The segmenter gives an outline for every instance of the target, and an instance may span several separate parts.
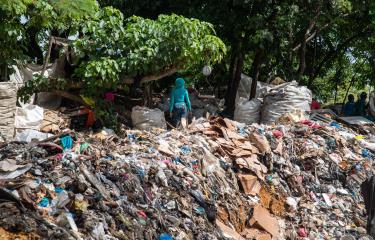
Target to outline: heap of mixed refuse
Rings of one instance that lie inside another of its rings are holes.
[[[325,125],[307,120],[296,123],[285,121],[272,125],[242,124],[226,119],[213,117],[209,119],[200,119],[192,123],[188,130],[167,130],[157,129],[150,131],[127,130],[118,135],[108,129],[95,133],[64,132],[42,141],[3,143],[0,148],[0,234],[19,234],[28,239],[111,239],[211,239],[360,239],[370,239],[366,234],[366,211],[360,191],[360,184],[374,173],[371,139],[337,123]]]

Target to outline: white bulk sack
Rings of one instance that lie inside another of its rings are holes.
[[[246,124],[259,123],[260,119],[260,111],[262,104],[260,100],[256,99],[253,99],[249,101],[245,101],[238,103],[234,112],[234,120],[238,122],[244,123]]]
[[[26,105],[21,108],[17,107],[16,111],[15,122],[15,128],[18,129],[29,129],[40,130],[40,128],[44,118],[44,109],[36,105],[33,105],[29,104],[31,105]]]
[[[14,132],[14,125],[16,108],[17,94],[16,86],[14,83],[10,82],[0,82],[0,135],[3,137],[0,137],[0,142],[4,140],[4,137],[6,140],[10,140],[13,138]]]
[[[241,74],[241,78],[237,92],[236,97],[235,103],[237,104],[241,102],[242,101],[249,99],[250,95],[252,82],[252,78],[244,74]],[[263,82],[258,81],[257,83],[256,92],[255,98],[263,98],[264,95],[271,89],[271,85]]]
[[[149,130],[153,128],[159,128],[166,129],[166,123],[165,119],[164,114],[160,109],[150,109],[146,107],[135,106],[134,108],[133,106],[131,117],[134,128],[142,130]]]
[[[271,89],[265,96],[263,100],[263,106],[261,111],[262,123],[267,124],[273,123],[283,115],[292,112],[296,109],[300,109],[304,111],[310,111],[310,107],[312,99],[312,93],[307,87],[303,86],[299,86],[296,81],[291,82],[279,85]]]

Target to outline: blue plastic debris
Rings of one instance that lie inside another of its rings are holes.
[[[39,208],[40,207],[47,207],[49,204],[49,199],[45,197],[38,203]]]
[[[67,136],[64,136],[60,138],[61,144],[64,150],[68,149],[72,149],[73,145],[73,140],[71,136],[69,135],[65,135]]]
[[[176,165],[181,164],[181,158],[177,156],[178,157],[174,157],[172,160],[172,162]]]
[[[246,129],[244,128],[246,127],[239,127],[238,129],[238,133],[241,135],[246,135],[247,133]]]
[[[189,146],[185,145],[183,146],[182,146],[180,150],[182,151],[180,152],[184,155],[188,155],[191,151],[191,148]]]
[[[168,235],[170,234],[164,233],[160,235],[159,240],[173,240],[172,236]]]
[[[136,139],[135,135],[133,134],[128,134],[128,136],[127,136],[129,140],[135,141]]]
[[[338,123],[333,121],[333,122],[330,123],[330,126],[335,128],[340,129],[341,127]]]
[[[114,158],[111,156],[107,156],[103,158],[104,160],[109,161],[113,160]]]
[[[65,190],[63,190],[63,189],[59,187],[55,187],[55,191],[56,193],[60,193]]]
[[[273,180],[273,176],[271,175],[267,175],[266,178],[267,181],[271,183]]]
[[[220,159],[219,163],[220,161],[220,166],[225,170],[229,169],[230,167],[230,165],[226,162]]]
[[[142,179],[144,179],[145,175],[145,171],[143,169],[139,168],[137,168],[136,172],[137,170],[137,175]]]
[[[363,168],[362,167],[360,164],[356,164],[355,167],[356,170],[359,171]]]
[[[362,156],[366,158],[371,158],[372,156],[371,152],[367,149],[362,149]]]
[[[264,135],[265,134],[265,130],[261,128],[259,128],[258,131],[259,134]]]
[[[205,213],[205,209],[201,207],[198,207],[194,209],[196,211],[194,212],[200,215],[204,215]]]

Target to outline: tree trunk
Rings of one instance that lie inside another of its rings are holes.
[[[226,112],[230,115],[232,115],[234,111],[235,107],[235,103],[238,87],[241,79],[241,75],[243,67],[244,61],[244,55],[242,51],[243,50],[237,51],[232,58],[230,69],[231,76],[228,82],[228,86],[225,100]]]
[[[150,83],[146,83],[144,87],[144,105],[147,107],[151,108],[152,106],[153,101],[152,100],[152,82],[148,82]]]
[[[27,34],[30,41],[28,45],[27,46],[27,54],[33,61],[36,57],[36,63],[41,65],[42,64],[43,64],[44,57],[43,59],[43,53],[38,43],[37,38],[37,34],[38,32],[36,28],[31,27],[31,28],[28,29],[26,33]]]
[[[79,103],[83,105],[88,106],[85,102],[81,97],[68,92],[66,91],[56,90],[52,92],[57,95],[71,100]]]
[[[256,53],[252,64],[251,71],[252,82],[251,85],[250,96],[249,100],[255,98],[256,94],[257,83],[258,81],[261,68],[262,60],[263,62],[263,51],[262,49],[258,49]]]
[[[0,82],[7,81],[8,81],[8,70],[7,72],[8,66],[6,64],[2,64],[1,66],[0,64]]]
[[[304,73],[306,66],[306,59],[305,61],[306,55],[306,39],[304,39],[301,45],[300,51],[299,56],[300,54],[300,60],[298,72],[298,79],[299,81],[302,77]]]
[[[335,75],[333,80],[335,81],[335,89],[334,104],[338,103],[337,102],[338,90],[338,86],[340,79],[342,75],[341,73],[342,69],[341,66],[337,71]],[[341,62],[338,63],[341,65]]]
[[[237,56],[233,53],[232,53],[230,65],[229,70],[229,74],[227,82],[227,87],[225,97],[225,111],[227,112],[231,112],[227,110],[229,110],[231,103],[231,95],[233,91],[233,83],[234,79],[235,71],[237,64],[238,60]]]
[[[334,102],[334,106],[337,102],[338,88],[338,83],[336,80],[335,87],[335,91]]]
[[[316,20],[311,20],[308,27],[304,33],[302,41],[300,45],[300,49],[299,54],[300,60],[298,72],[298,80],[302,80],[301,79],[304,74],[306,67],[306,46],[309,39],[310,33],[315,26],[316,22]],[[318,6],[316,19],[320,14],[320,6]],[[313,39],[312,37],[310,40]]]

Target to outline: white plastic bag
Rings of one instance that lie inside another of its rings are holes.
[[[160,109],[150,109],[146,107],[135,106],[134,108],[133,106],[131,117],[134,128],[142,130],[149,130],[153,128],[159,128],[166,129],[166,123],[165,119],[164,114]]]
[[[375,152],[375,143],[373,142],[369,142],[364,140],[360,140],[359,142],[361,147],[366,148],[373,152]]]
[[[50,137],[55,136],[53,134],[45,133],[35,130],[31,129],[27,129],[19,133],[17,133],[15,138],[17,141],[21,141],[30,142],[35,139],[39,141],[44,140]]]
[[[18,107],[16,109],[15,124],[15,128],[18,129],[30,129],[39,130],[43,121],[44,117],[44,109],[38,106],[29,104],[31,105],[26,105],[22,108]]]
[[[260,119],[260,111],[262,104],[260,100],[256,99],[251,99],[253,100],[240,102],[236,107],[234,114],[234,120],[238,122],[244,123],[246,124],[259,123]]]

